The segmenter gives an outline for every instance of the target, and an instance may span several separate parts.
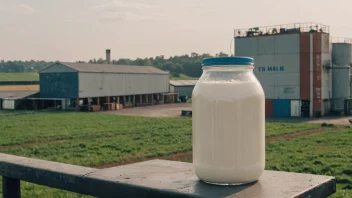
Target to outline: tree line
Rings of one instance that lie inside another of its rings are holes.
[[[1,60],[0,63],[0,72],[37,72],[53,64],[55,62],[37,61],[33,60],[27,61],[7,61]]]
[[[156,67],[165,71],[169,71],[172,75],[176,77],[182,74],[192,77],[198,77],[202,74],[201,66],[201,62],[203,58],[214,57],[221,57],[228,56],[228,54],[221,52],[214,55],[214,56],[208,53],[199,54],[194,52],[189,55],[187,54],[179,56],[172,56],[167,58],[163,55],[147,58],[138,58],[133,60],[131,59],[121,58],[117,60],[111,60],[111,64],[120,65],[150,66]],[[33,60],[29,61],[8,61],[0,60],[0,72],[37,72],[53,64],[54,62],[37,61]],[[101,64],[107,63],[105,59],[100,58],[98,59],[92,59],[88,61],[76,61],[79,62]]]

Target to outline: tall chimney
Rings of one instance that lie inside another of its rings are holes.
[[[110,49],[106,49],[106,63],[108,64],[112,63],[111,62]]]

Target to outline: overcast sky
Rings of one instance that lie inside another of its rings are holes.
[[[352,37],[352,21],[349,13],[352,6],[352,0],[296,0],[292,1],[284,0],[148,0],[0,0],[0,59],[9,60],[56,60],[65,61],[88,60],[94,58],[105,57],[105,48],[111,48],[112,59],[125,58],[147,57],[161,55],[169,56],[195,52],[200,53],[207,52],[213,54],[220,51],[229,52],[234,29],[261,26],[301,22],[316,22],[329,25],[332,37]]]

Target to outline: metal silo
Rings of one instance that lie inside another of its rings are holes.
[[[332,69],[332,87],[333,85],[332,92],[332,99],[333,97],[332,106],[333,110],[343,110],[344,108],[344,100],[350,97],[350,83],[351,79],[350,74],[350,70],[351,70],[349,66],[334,66]]]
[[[352,39],[342,38],[333,38],[332,41],[333,42],[332,47],[332,61],[333,65],[342,65],[342,66],[346,65],[350,65],[352,62]]]

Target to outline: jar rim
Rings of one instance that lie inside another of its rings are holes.
[[[216,66],[229,67],[248,66],[253,66],[254,64],[254,59],[250,57],[247,57],[236,56],[232,57],[216,57],[206,58],[202,60],[202,67],[209,66]]]
[[[220,65],[213,65],[211,66],[203,66],[202,70],[210,70],[214,69],[215,70],[222,70],[226,71],[233,70],[250,70],[254,69],[254,66],[250,66],[236,65],[224,65],[226,66]]]

